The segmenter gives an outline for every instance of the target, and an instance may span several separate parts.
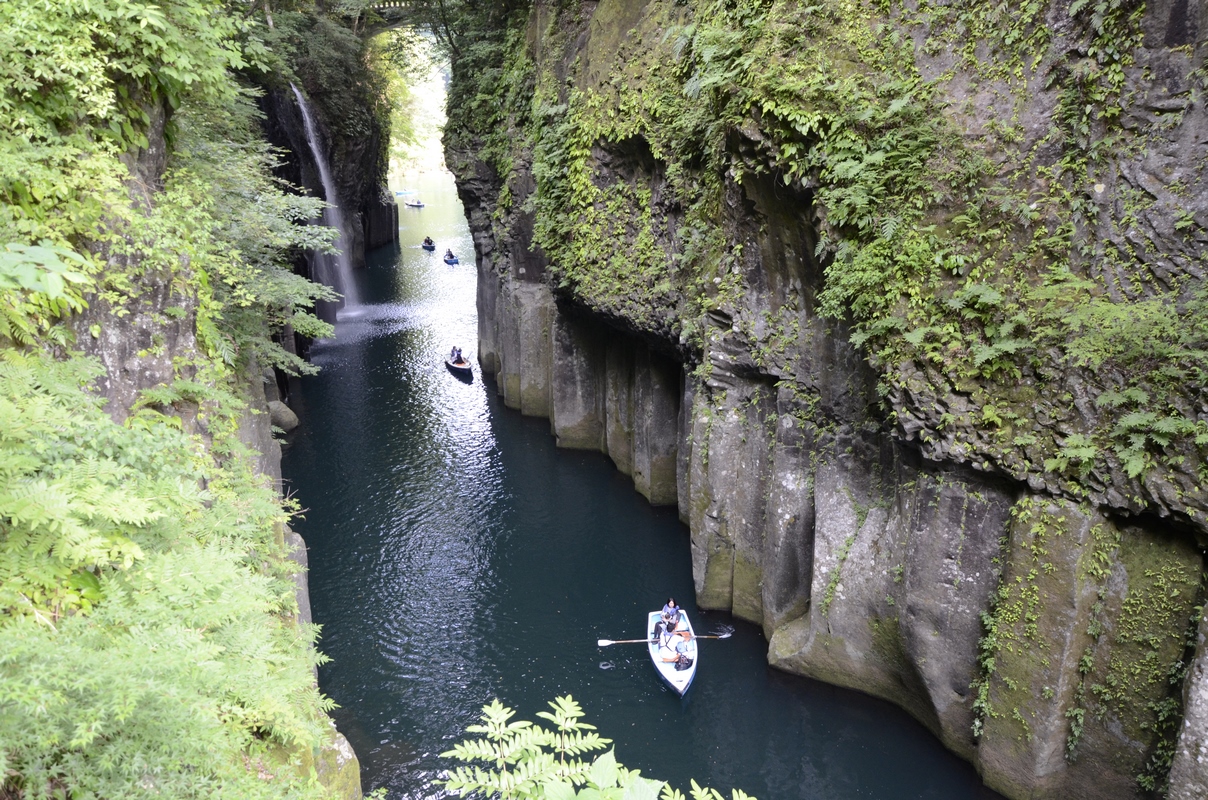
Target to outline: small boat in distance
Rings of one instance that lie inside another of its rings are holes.
[[[446,251],[443,259],[446,264],[458,264],[459,262],[458,258],[454,255],[450,249]]]
[[[416,208],[420,208],[424,207],[424,203],[419,200],[405,200],[403,204],[407,207]]]
[[[427,251],[432,252],[435,250],[436,246],[433,240],[429,237],[425,237],[421,246],[421,247]]]
[[[680,613],[684,628],[691,635],[687,645],[687,665],[682,667],[676,660],[677,654],[675,648],[676,640],[681,638],[678,632],[669,637],[656,634],[656,626],[660,622],[661,611],[653,611],[648,614],[647,636],[649,653],[653,664],[661,679],[678,695],[683,696],[692,682],[697,668],[699,650],[694,632],[686,613],[681,609]]]
[[[445,361],[447,368],[456,376],[464,380],[471,379],[473,374],[471,364],[468,360],[463,357],[456,362],[451,356],[446,356]]]

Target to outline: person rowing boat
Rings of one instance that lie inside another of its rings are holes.
[[[688,616],[670,598],[663,611],[653,611],[648,613],[648,648],[651,659],[661,679],[678,694],[682,696],[691,683],[696,671],[698,659],[698,648]]]
[[[693,638],[691,631],[684,631],[670,635],[667,641],[659,646],[659,656],[663,663],[674,664],[677,671],[686,670],[692,666],[694,651],[690,644]]]
[[[620,644],[646,644],[652,662],[660,678],[679,695],[683,696],[692,683],[698,664],[698,639],[728,639],[733,631],[726,631],[719,634],[696,635],[686,614],[670,597],[661,611],[650,611],[647,615],[647,638],[618,640],[598,639],[597,646],[602,647]]]

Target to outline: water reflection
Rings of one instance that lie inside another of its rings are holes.
[[[450,179],[417,186],[427,206],[403,210],[403,240],[398,248],[377,252],[358,277],[364,313],[339,320],[337,337],[313,351],[323,374],[297,383],[291,400],[304,423],[287,448],[285,471],[307,512],[297,527],[310,544],[312,602],[316,621],[324,625],[321,648],[335,660],[320,669],[321,688],[341,705],[335,718],[361,757],[365,788],[388,786],[391,798],[441,797],[436,779],[450,765],[439,758],[477,718],[481,706],[497,696],[529,719],[556,695],[572,693],[615,746],[621,762],[686,789],[691,777],[724,790],[736,785],[765,800],[804,798],[990,798],[972,771],[899,710],[865,697],[773,672],[765,663],[766,643],[757,629],[740,623],[727,641],[704,641],[694,686],[682,701],[659,683],[640,644],[597,648],[597,638],[630,639],[643,633],[645,614],[671,594],[679,597],[701,631],[732,623],[728,616],[700,614],[693,604],[687,533],[672,509],[652,509],[601,454],[555,450],[547,422],[506,411],[478,375],[467,385],[447,372],[442,358],[456,344],[476,364],[475,270],[470,239]],[[438,257],[451,246],[463,263],[449,267]],[[437,240],[436,254],[418,248],[425,234]]]

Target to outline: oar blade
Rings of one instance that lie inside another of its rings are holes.
[[[611,640],[604,639],[600,639],[596,642],[599,647],[603,647],[608,646],[615,643]]]

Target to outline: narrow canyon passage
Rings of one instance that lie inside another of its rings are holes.
[[[379,250],[357,276],[364,307],[339,322],[337,337],[312,351],[322,374],[295,382],[290,401],[305,423],[290,439],[284,465],[289,490],[307,511],[296,527],[310,546],[310,585],[315,621],[324,626],[320,648],[334,660],[320,669],[320,687],[341,706],[332,714],[360,757],[365,790],[386,786],[391,798],[442,797],[437,779],[453,763],[441,758],[494,696],[529,720],[557,695],[572,694],[603,735],[613,739],[619,762],[687,791],[690,778],[724,791],[736,786],[763,800],[874,798],[993,798],[969,765],[954,756],[900,709],[861,695],[776,672],[766,665],[766,642],[757,628],[695,609],[687,531],[672,508],[652,508],[602,454],[556,450],[547,422],[506,410],[476,368],[473,383],[461,382],[446,370],[441,357],[457,344],[476,363],[475,271],[471,242],[451,178],[441,176],[417,186],[427,207],[402,210],[401,249]],[[684,602],[700,633],[734,629],[733,639],[704,642],[696,683],[682,702],[659,684],[641,645],[597,648],[596,639],[640,637],[645,613],[671,594]],[[462,259],[449,267],[438,257],[449,247]],[[436,254],[418,248],[425,234],[436,239]]]

